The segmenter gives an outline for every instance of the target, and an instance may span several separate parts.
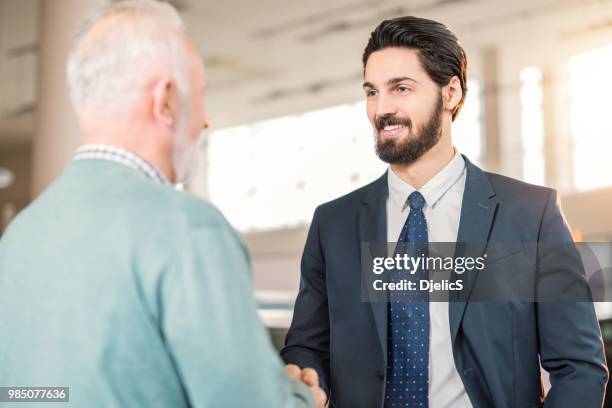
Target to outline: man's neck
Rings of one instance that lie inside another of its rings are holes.
[[[407,164],[394,164],[390,165],[392,171],[405,182],[418,190],[437,174],[451,161],[455,154],[450,137],[443,138],[433,147],[414,162]]]

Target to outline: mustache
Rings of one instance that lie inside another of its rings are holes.
[[[393,126],[398,125],[407,127],[410,132],[412,126],[412,122],[410,118],[406,117],[400,117],[393,115],[386,115],[384,116],[376,117],[375,122],[376,131],[380,132],[387,126]]]

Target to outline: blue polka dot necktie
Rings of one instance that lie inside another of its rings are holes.
[[[428,408],[429,362],[429,334],[430,322],[428,292],[406,292],[398,296],[391,293],[389,305],[387,375],[384,408],[401,407]],[[423,211],[425,200],[421,193],[414,191],[408,198],[410,211],[399,237],[396,252],[408,251],[410,256],[427,256],[428,233],[426,221]],[[416,289],[420,288],[418,282],[422,279],[428,279],[427,269],[419,268],[411,276],[409,271],[392,271],[391,282],[398,282],[405,279],[416,282]],[[407,248],[402,250],[402,245]]]

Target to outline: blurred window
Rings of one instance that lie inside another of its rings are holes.
[[[542,81],[542,73],[540,69],[536,67],[526,67],[520,71],[520,78],[521,86],[520,90],[521,110],[521,132],[523,151],[522,160],[523,178],[526,182],[543,185],[545,181],[545,169],[543,147],[544,134],[543,131],[543,117],[542,102],[543,98]]]
[[[453,124],[453,142],[459,151],[468,157],[470,160],[478,165],[482,164],[482,129],[481,86],[479,80],[468,80],[468,90],[465,102],[456,120]]]
[[[572,138],[573,142],[574,180],[576,190],[581,191],[595,189],[612,185],[612,161],[610,157],[612,150],[612,122],[610,118],[610,110],[609,97],[612,93],[612,82],[608,79],[612,69],[612,44],[572,57],[569,62],[570,114]]]

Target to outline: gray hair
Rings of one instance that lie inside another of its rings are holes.
[[[186,95],[187,89],[186,52],[179,35],[184,29],[182,21],[175,9],[169,4],[151,0],[127,0],[111,4],[101,9],[87,20],[74,38],[67,65],[67,80],[72,104],[77,113],[87,106],[106,111],[119,111],[129,105],[150,80],[153,75],[169,75],[175,82],[181,94]],[[104,29],[95,26],[102,20],[107,24]]]

